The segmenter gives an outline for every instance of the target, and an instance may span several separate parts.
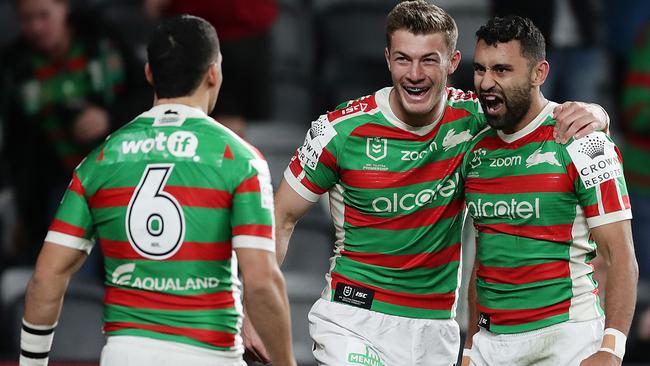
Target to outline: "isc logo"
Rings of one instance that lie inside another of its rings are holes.
[[[122,153],[127,154],[148,153],[154,150],[159,151],[167,150],[171,154],[176,157],[195,157],[198,144],[198,139],[193,133],[185,131],[177,131],[168,136],[163,132],[159,132],[155,138],[151,138],[139,140],[128,140],[122,142]]]

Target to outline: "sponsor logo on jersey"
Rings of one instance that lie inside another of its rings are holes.
[[[445,152],[455,147],[464,142],[470,141],[473,137],[469,129],[456,133],[455,129],[451,128],[447,133],[443,139],[442,145]]]
[[[348,362],[352,364],[358,365],[371,366],[385,366],[380,357],[377,351],[373,350],[370,346],[366,346],[365,353],[358,353],[350,352],[348,355]]]
[[[531,154],[526,160],[526,168],[529,168],[533,166],[545,163],[556,166],[561,166],[559,162],[556,157],[556,152],[551,152],[541,153],[541,146]]]
[[[468,201],[467,206],[468,210],[474,218],[495,218],[518,219],[528,219],[532,217],[539,219],[540,217],[540,199],[536,197],[533,203],[525,200],[518,201],[514,198],[508,201],[502,200],[494,202],[489,200],[479,199],[476,201]]]
[[[522,157],[520,156],[510,156],[506,157],[490,158],[490,167],[508,167],[521,165],[522,161]]]
[[[481,157],[486,155],[488,150],[481,148],[473,151],[474,155],[471,160],[470,163],[471,168],[474,169],[481,165],[482,161]]]
[[[376,137],[368,137],[366,141],[366,155],[374,161],[378,161],[384,159],[387,155],[387,151],[388,141],[386,138]]]
[[[214,277],[192,277],[184,279],[171,277],[137,277],[133,274],[136,268],[136,263],[127,263],[119,266],[113,271],[112,278],[112,282],[117,285],[146,290],[151,291],[168,291],[172,290],[176,291],[197,290],[217,288],[220,282],[218,278]]]
[[[449,197],[455,194],[459,185],[459,173],[455,173],[451,179],[439,184],[432,189],[426,188],[416,193],[412,193],[400,194],[396,192],[389,196],[383,196],[375,198],[372,202],[372,207],[375,212],[388,212],[409,211],[417,207],[423,207],[433,202],[440,197]]]
[[[345,108],[341,109],[341,115],[344,116],[352,113],[359,112],[364,112],[368,109],[368,104],[363,102],[359,102],[351,105]]]
[[[311,127],[307,134],[303,144],[298,150],[297,156],[302,165],[308,167],[313,170],[315,170],[324,148],[331,140],[337,134],[335,130],[331,125],[326,115],[322,115],[316,121],[312,122]]]
[[[613,143],[607,139],[605,135],[601,133],[593,133],[579,140],[574,140],[567,148],[570,156],[578,172],[581,182],[585,188],[592,188],[604,182],[621,177],[623,173],[620,162]]]
[[[156,151],[161,152],[166,151],[175,157],[182,158],[195,158],[199,142],[197,137],[192,132],[184,131],[175,131],[168,136],[163,132],[159,132],[155,138],[151,138],[138,140],[128,140],[122,141],[122,154],[129,154],[148,153],[152,151]]]
[[[257,160],[251,160],[251,165],[255,168],[258,173],[258,181],[260,185],[261,203],[261,207],[271,210],[273,209],[273,190],[271,182],[271,177],[269,169],[267,163],[263,160],[255,159]]]
[[[400,151],[401,155],[401,161],[416,161],[425,158],[430,152],[437,151],[438,147],[436,142],[432,142],[425,150],[418,151],[414,151],[404,150]]]

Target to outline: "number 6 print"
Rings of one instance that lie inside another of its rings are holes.
[[[141,255],[149,259],[160,260],[166,259],[174,255],[180,248],[184,239],[185,227],[185,221],[182,209],[175,197],[163,190],[174,166],[173,164],[151,164],[146,166],[144,173],[130,200],[127,210],[126,229],[129,241],[133,248]]]

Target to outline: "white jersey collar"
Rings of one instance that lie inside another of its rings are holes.
[[[546,105],[534,119],[527,125],[522,129],[516,132],[511,134],[507,134],[501,131],[502,130],[497,130],[497,134],[503,141],[508,143],[512,143],[520,139],[525,137],[533,132],[546,120],[549,115],[552,115],[553,110],[558,104],[554,102],[549,101]]]
[[[375,99],[378,107],[388,122],[401,129],[412,133],[421,136],[425,135],[434,129],[438,124],[442,118],[442,117],[433,123],[426,126],[416,127],[410,125],[402,121],[395,115],[390,106],[389,99],[390,94],[394,87],[387,87],[382,89],[381,89],[375,93]],[[447,104],[447,93],[444,93],[444,99],[443,103]]]

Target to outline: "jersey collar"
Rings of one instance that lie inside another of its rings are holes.
[[[553,111],[558,104],[554,102],[550,101],[547,104],[533,120],[526,126],[522,129],[516,132],[511,134],[507,134],[501,131],[502,130],[497,130],[497,134],[504,142],[508,143],[512,143],[520,139],[525,137],[536,130],[547,118],[550,114],[551,116]]]

